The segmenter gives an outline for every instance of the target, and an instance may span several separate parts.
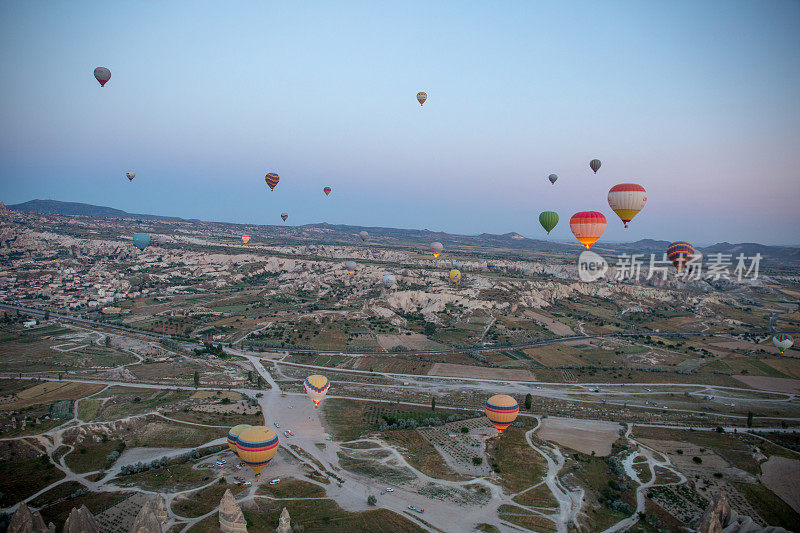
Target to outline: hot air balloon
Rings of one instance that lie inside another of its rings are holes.
[[[427,93],[425,92],[418,92],[416,96],[416,97],[418,101],[421,106],[424,104],[427,99]]]
[[[453,261],[453,267],[458,270],[461,270],[463,265],[462,264],[460,261]]]
[[[559,215],[555,212],[549,211],[545,211],[539,214],[539,221],[542,227],[546,230],[548,235],[552,229],[556,226],[559,220]]]
[[[246,424],[240,424],[232,427],[229,431],[227,437],[227,442],[229,447],[234,453],[238,455],[237,440],[238,435],[244,430],[251,427],[250,425]]]
[[[360,231],[359,235],[362,240],[362,241],[366,241],[368,237],[368,232],[364,231]]]
[[[267,184],[270,188],[272,191],[276,187],[280,179],[278,174],[276,173],[269,173],[265,175],[265,180]]]
[[[592,170],[596,174],[598,169],[601,167],[601,161],[598,159],[594,159],[590,161],[589,165]]]
[[[558,176],[555,174],[550,174],[548,178],[551,183],[551,184],[555,184],[556,180],[557,182]]]
[[[289,215],[285,212],[280,215],[283,221],[285,221],[287,220]]]
[[[382,278],[383,285],[388,289],[392,288],[395,284],[396,280],[394,275],[390,274],[385,274]]]
[[[242,430],[238,436],[236,442],[240,459],[255,472],[256,476],[260,474],[262,470],[272,459],[276,454],[279,443],[278,438],[274,431],[264,426],[252,426]]]
[[[782,355],[785,350],[790,348],[794,344],[792,339],[788,334],[782,333],[773,337],[773,343],[779,350]]]
[[[133,237],[133,241],[135,246],[142,251],[150,245],[151,240],[151,236],[147,233],[136,233]]]
[[[323,191],[326,196],[328,196],[331,192],[332,191],[331,187],[327,186],[323,188]]]
[[[312,253],[316,252],[317,247],[313,244],[312,244],[308,246],[308,251]]]
[[[513,398],[504,394],[493,396],[486,401],[485,406],[485,412],[490,421],[501,434],[503,433],[506,428],[514,422],[518,415],[519,409],[517,401]]]
[[[357,266],[355,262],[353,261],[347,261],[345,264],[345,268],[346,268],[349,274],[353,274],[355,271]]]
[[[131,182],[135,177],[135,172],[131,171],[127,171],[129,172],[126,172],[126,176]]]
[[[247,244],[249,241],[250,240],[250,236],[248,235],[242,235],[241,239],[243,243],[243,244]]]
[[[601,237],[606,228],[607,222],[605,216],[601,213],[593,211],[580,212],[573,215],[570,220],[570,229],[578,240],[585,246],[587,250]]]
[[[95,77],[102,87],[108,82],[111,76],[111,73],[109,69],[104,67],[98,67],[94,69],[94,75]]]
[[[305,392],[315,405],[315,407],[318,406],[326,394],[330,386],[330,382],[325,376],[319,375],[311,375],[306,378],[303,384]]]
[[[436,259],[440,255],[443,250],[443,246],[440,242],[436,241],[438,242],[434,242],[430,245],[430,249],[433,254],[433,255]]]
[[[667,250],[667,256],[679,272],[683,271],[687,263],[694,257],[695,251],[693,247],[690,243],[683,241],[675,241],[668,245]]]
[[[452,283],[456,284],[460,281],[461,277],[461,272],[457,269],[451,269],[449,273],[449,278]]]
[[[626,229],[628,224],[645,205],[647,200],[647,195],[645,189],[640,185],[632,183],[615,184],[609,191],[608,196],[608,202],[611,208],[619,217],[623,222]]]

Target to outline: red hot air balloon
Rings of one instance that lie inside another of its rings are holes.
[[[104,67],[98,67],[94,69],[94,75],[95,77],[102,87],[108,82],[111,76],[111,73],[109,69]]]
[[[579,212],[573,215],[570,220],[570,229],[578,240],[589,250],[594,243],[601,237],[606,228],[607,222],[605,216],[601,213],[593,211]]]
[[[265,180],[267,184],[270,188],[272,191],[276,187],[280,179],[278,174],[276,173],[269,173],[265,175]]]
[[[327,197],[331,192],[332,191],[331,187],[327,186],[323,188],[323,191]]]

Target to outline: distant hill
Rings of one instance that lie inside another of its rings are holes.
[[[75,216],[82,216],[102,218],[125,218],[148,219],[175,220],[184,220],[176,217],[142,214],[132,214],[118,209],[107,207],[75,202],[65,202],[53,200],[41,200],[37,199],[22,203],[6,206],[8,210],[48,214]]]

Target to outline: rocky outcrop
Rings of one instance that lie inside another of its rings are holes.
[[[73,508],[64,524],[63,533],[99,533],[99,526],[88,508],[84,504],[79,508]]]
[[[228,488],[224,494],[220,502],[219,511],[219,521],[221,531],[225,533],[247,533],[247,528],[246,521],[239,505]]]
[[[719,493],[714,498],[711,504],[706,510],[701,519],[698,529],[700,533],[722,533],[724,528],[730,523],[731,513],[730,505],[724,493]]]
[[[290,533],[292,532],[289,513],[286,507],[284,507],[280,515],[278,528],[276,529],[276,533]]]
[[[154,509],[154,505],[152,501],[148,501],[141,509],[134,520],[130,533],[162,533],[161,521],[157,517]]]
[[[46,533],[48,530],[39,512],[32,513],[25,503],[22,501],[13,516],[8,527],[8,533]]]

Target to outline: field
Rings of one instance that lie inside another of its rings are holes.
[[[761,464],[762,475],[761,482],[797,512],[800,513],[800,460],[796,459],[790,459],[783,457],[771,456],[767,461]]]
[[[619,424],[585,420],[570,420],[548,417],[541,420],[541,426],[535,434],[541,439],[555,442],[561,445],[586,454],[595,453],[598,457],[607,456],[611,453],[611,444],[619,438],[618,432],[620,428]]]
[[[3,409],[19,409],[30,406],[40,404],[47,404],[62,400],[74,400],[91,395],[105,388],[105,385],[84,383],[66,382],[43,382],[20,391],[16,393],[16,400],[3,405]]]
[[[406,459],[413,467],[432,478],[458,481],[466,479],[464,476],[460,475],[449,467],[433,445],[421,435],[419,430],[396,430],[383,433],[383,439],[399,448]]]
[[[430,375],[487,379],[523,381],[536,381],[536,376],[528,370],[523,370],[496,368],[490,368],[479,366],[458,365],[446,363],[436,363],[428,373]]]
[[[510,492],[520,492],[543,480],[546,470],[546,460],[530,447],[525,439],[525,431],[511,425],[502,435],[495,437],[488,442],[486,454],[490,464],[499,477],[502,485]]]
[[[245,487],[233,484],[215,482],[210,486],[188,493],[177,496],[172,503],[172,511],[183,517],[191,518],[201,516],[211,511],[217,507],[222,497],[226,490],[231,490],[232,494],[235,496],[242,491]]]

